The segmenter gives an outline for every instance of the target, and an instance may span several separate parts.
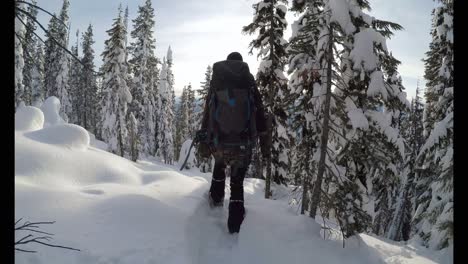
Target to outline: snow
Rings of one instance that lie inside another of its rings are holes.
[[[59,113],[60,109],[60,102],[58,98],[54,96],[50,96],[52,97],[47,98],[43,104],[42,103],[41,109],[44,115],[44,126],[54,125],[59,124],[65,123],[65,122],[62,118]]]
[[[257,11],[258,9],[257,13],[258,12],[264,8],[268,8],[271,4],[272,3],[262,2],[264,1],[258,3]]]
[[[421,148],[419,156],[420,156],[427,150],[431,148],[435,145],[439,143],[439,140],[447,135],[448,129],[453,128],[453,112],[450,112],[444,119],[434,125],[434,128],[425,143]]]
[[[287,12],[287,7],[284,5],[281,4],[277,6],[277,9],[281,10],[285,15]]]
[[[39,252],[34,254],[15,251],[15,263],[21,264],[26,263],[166,263],[170,264],[199,263],[209,264],[228,263],[266,263],[270,264],[290,262],[299,263],[346,263],[353,264],[394,263],[450,263],[450,252],[442,254],[364,234],[348,239],[343,249],[337,225],[318,216],[315,223],[310,217],[296,214],[297,209],[288,205],[288,197],[269,200],[263,198],[265,183],[262,179],[245,179],[245,200],[247,215],[239,234],[231,235],[226,231],[227,207],[212,210],[207,206],[206,195],[212,175],[201,173],[195,168],[180,172],[177,165],[165,165],[155,160],[149,159],[133,162],[84,143],[90,135],[84,129],[68,124],[56,124],[31,132],[16,131],[15,136],[15,217],[30,221],[57,221],[51,225],[41,226],[41,230],[55,234],[50,243],[77,248],[82,251],[71,251],[38,245],[24,245],[23,249],[33,249]],[[38,111],[29,109],[30,115],[16,116],[29,128],[37,119]],[[323,240],[321,225],[325,220],[335,235]],[[226,201],[229,196],[228,182],[226,188]],[[81,141],[81,148],[69,148],[76,145]],[[278,195],[288,192],[279,190]]]
[[[345,33],[349,35],[353,33],[356,29],[354,25],[352,24],[350,16],[349,4],[347,0],[329,0],[328,7],[331,11],[330,23],[331,22],[337,22],[345,32]],[[327,10],[327,8],[324,9]]]
[[[275,69],[274,72],[276,76],[280,79],[287,81],[287,80],[286,76],[285,76],[283,71],[279,69]]]
[[[260,63],[258,70],[258,72],[265,72],[269,71],[272,64],[272,61],[270,60],[262,60]]]
[[[355,70],[361,70],[363,65],[363,69],[367,71],[374,70],[377,66],[378,58],[374,51],[374,42],[376,45],[381,44],[383,49],[387,51],[386,45],[385,38],[379,33],[373,29],[369,28],[364,29],[355,35],[355,41],[352,50],[349,55],[350,59],[352,59],[354,63],[353,68]]]
[[[85,150],[89,146],[90,142],[90,138],[88,132],[83,128],[79,126],[72,124],[62,124],[48,127],[35,131],[26,133],[25,136],[42,143],[54,145],[65,146],[72,148]]]
[[[370,116],[371,120],[375,122],[378,130],[387,137],[387,139],[395,145],[398,149],[401,156],[402,157],[406,156],[405,155],[405,151],[404,142],[400,135],[399,134],[398,130],[392,127],[391,124],[391,115],[377,111],[369,111],[366,113]]]
[[[365,130],[367,130],[369,127],[368,121],[363,112],[362,109],[356,107],[356,106],[352,100],[348,97],[345,99],[347,115],[350,119],[351,122],[354,129],[358,129],[359,128]]]
[[[364,22],[370,26],[371,26],[373,21],[375,18],[367,14],[362,14],[362,19],[363,17]]]
[[[447,13],[445,13],[443,14],[444,18],[444,24],[448,26],[446,27],[452,27],[453,25],[453,16]]]
[[[43,112],[39,109],[35,107],[29,106],[22,106],[24,107],[19,107],[15,114],[15,130],[28,131],[32,131],[42,129],[44,124],[44,116]]]
[[[383,75],[381,71],[375,71],[370,75],[370,80],[369,87],[367,91],[367,95],[371,97],[376,96],[381,93],[383,99],[387,101],[388,92],[387,94],[383,80]]]

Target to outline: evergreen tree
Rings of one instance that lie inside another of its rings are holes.
[[[210,86],[212,74],[212,69],[210,65],[208,65],[205,74],[205,79],[201,83],[201,89],[197,90],[199,97],[197,101],[197,106],[198,104],[199,111],[195,118],[196,130],[201,129],[201,120],[202,122],[204,112],[206,99]],[[201,157],[198,151],[198,145],[196,145],[195,150],[196,161],[197,167],[199,167],[201,172],[205,173],[212,171],[211,164],[211,158],[205,158]]]
[[[80,112],[82,112],[83,108],[83,99],[82,95],[83,91],[82,80],[82,68],[81,61],[73,60],[70,61],[69,84],[69,88],[72,106],[72,114],[70,117],[70,122],[85,127],[82,121]],[[79,30],[76,34],[77,40],[76,45],[71,47],[71,52],[75,57],[79,58],[79,52],[78,54],[79,45]]]
[[[69,91],[69,85],[68,81],[69,77],[69,54],[55,43],[56,40],[62,47],[68,47],[68,24],[69,18],[68,13],[70,4],[68,0],[64,0],[58,20],[52,17],[49,26],[46,43],[45,62],[45,77],[46,97],[55,96],[60,100],[61,104],[60,114],[65,121],[68,121],[68,117],[72,115],[72,109]]]
[[[15,16],[15,45],[14,43],[15,49],[15,108],[19,106],[24,101],[23,97],[24,97],[23,72],[24,67],[23,48],[22,41],[24,40],[25,28],[24,23],[25,25],[24,18],[25,16],[21,13],[17,13]],[[15,12],[18,12],[18,8],[24,9],[24,4],[22,3],[15,2]]]
[[[425,62],[425,78],[427,82],[427,87],[425,95],[426,103],[424,113],[424,128],[426,139],[420,151],[417,161],[422,170],[417,179],[417,208],[415,214],[415,224],[414,229],[417,235],[422,238],[423,244],[433,249],[440,249],[448,247],[453,244],[453,91],[454,87],[453,76],[453,0],[442,0],[432,13],[433,17],[431,34],[432,38]]]
[[[171,68],[172,64],[172,52],[169,46],[167,55],[168,59],[164,58],[163,61],[158,87],[159,96],[160,114],[158,122],[158,144],[159,146],[157,156],[161,157],[166,164],[172,164],[174,159],[174,137],[173,133],[174,121],[174,115],[173,82],[173,76]]]
[[[54,17],[51,18],[49,22],[47,31],[46,35],[47,39],[45,41],[45,45],[44,76],[44,85],[46,94],[45,95],[46,97],[50,96],[52,89],[54,86],[57,73],[57,69],[58,51],[59,47],[57,45],[54,41],[54,39],[58,41],[57,38],[58,38],[57,34],[58,28],[60,22],[57,19],[53,18],[57,16],[54,12]]]
[[[269,172],[270,163],[274,181],[278,184],[285,183],[288,171],[289,163],[288,151],[289,147],[289,136],[286,132],[286,123],[287,115],[283,103],[287,88],[287,79],[283,73],[286,62],[286,52],[287,42],[284,40],[283,35],[287,25],[285,18],[287,8],[284,4],[288,2],[284,0],[263,0],[253,5],[255,12],[253,22],[243,28],[243,32],[253,34],[258,30],[258,36],[250,43],[251,53],[254,48],[259,50],[258,57],[262,59],[257,74],[257,83],[267,111],[272,119],[272,132],[271,161],[267,161],[267,169]],[[267,176],[271,174],[267,171],[266,197],[269,197],[271,179]]]
[[[419,84],[416,89],[416,94],[411,104],[410,112],[402,114],[401,130],[406,143],[405,146],[406,153],[404,166],[398,170],[401,171],[401,179],[402,183],[400,189],[400,194],[396,203],[396,206],[392,221],[387,237],[390,239],[400,241],[409,239],[411,230],[411,219],[414,212],[415,190],[415,184],[414,180],[417,174],[415,160],[424,141],[423,136],[423,125],[422,121],[423,113],[423,106],[419,92]]]
[[[41,63],[36,61],[37,56],[36,51],[36,42],[37,38],[34,36],[34,32],[36,29],[36,24],[34,20],[36,19],[38,13],[37,9],[29,5],[28,6],[27,11],[29,15],[26,20],[26,24],[23,41],[22,42],[23,55],[24,59],[23,78],[24,91],[23,98],[27,105],[32,105],[33,101],[32,94],[32,77],[34,69],[36,63]],[[33,0],[31,3],[35,5],[37,1]]]
[[[168,147],[172,152],[172,160],[174,156],[174,151],[173,140],[175,133],[175,128],[174,115],[176,108],[175,100],[174,81],[174,76],[172,71],[173,61],[172,50],[170,46],[169,45],[168,50],[166,55],[167,71],[166,76],[167,86],[168,92],[166,96],[167,100],[167,111],[171,110],[170,114],[166,114],[168,118],[171,118],[167,121],[171,124],[171,129],[170,133],[172,136],[172,141],[170,145],[169,143],[169,138],[167,143]]]
[[[288,72],[291,76],[289,84],[290,90],[287,97],[287,103],[293,107],[294,113],[291,117],[293,130],[296,131],[296,152],[293,154],[295,158],[293,173],[302,186],[301,211],[303,215],[308,208],[310,197],[310,186],[316,171],[317,161],[311,158],[311,154],[316,148],[316,142],[319,142],[319,134],[315,125],[317,122],[310,122],[313,110],[311,101],[314,97],[313,90],[314,83],[319,81],[315,78],[314,73],[318,67],[315,63],[317,51],[317,43],[319,35],[319,31],[318,18],[320,13],[319,6],[320,2],[309,1],[307,2],[293,1],[292,11],[302,14],[292,25],[293,30],[288,51],[289,59],[289,68]]]
[[[93,133],[97,134],[98,118],[100,112],[98,108],[99,102],[97,81],[94,72],[94,51],[92,46],[95,42],[93,39],[93,34],[92,25],[90,24],[85,32],[82,36],[82,42],[83,56],[81,61],[84,66],[82,67],[81,86],[81,91],[80,95],[82,99],[82,109],[80,109],[80,119],[84,128]]]
[[[399,25],[373,18],[362,11],[370,7],[367,1],[360,1],[357,5],[346,2],[317,1],[297,1],[293,3],[295,9],[305,11],[293,28],[293,38],[291,42],[291,50],[296,50],[290,60],[290,69],[294,71],[291,81],[291,94],[297,106],[311,104],[303,107],[304,114],[296,117],[306,121],[306,128],[302,128],[317,146],[306,149],[304,154],[297,156],[299,162],[305,160],[304,168],[317,168],[317,172],[313,171],[305,177],[303,199],[307,198],[308,181],[312,182],[310,198],[310,216],[315,217],[317,206],[326,207],[325,214],[333,212],[346,237],[370,229],[371,217],[364,209],[364,204],[370,195],[380,195],[380,201],[392,199],[397,182],[395,160],[397,164],[404,148],[395,123],[396,118],[407,103],[396,69],[398,63],[385,48],[385,38],[392,34],[391,29],[401,29]],[[375,189],[375,193],[368,193],[373,181],[381,186],[386,178],[391,190]],[[389,216],[385,208],[380,208],[382,215]],[[311,93],[305,102],[301,103],[301,98],[307,96],[307,92]],[[378,111],[383,104],[385,111]],[[306,166],[309,159],[313,166]],[[350,10],[343,14],[342,10]],[[335,89],[331,92],[332,84]]]
[[[194,139],[195,135],[196,130],[197,132],[196,122],[194,122],[195,118],[195,113],[196,103],[195,92],[192,87],[191,83],[190,82],[187,87],[187,99],[185,108],[187,112],[186,117],[187,115],[187,130],[188,134],[186,136],[186,140],[189,139]]]
[[[180,99],[180,103],[176,109],[175,124],[176,130],[175,128],[174,147],[174,151],[175,159],[178,160],[181,147],[183,143],[187,138],[188,132],[188,118],[187,103],[188,97],[187,88],[188,87],[184,86]]]
[[[132,98],[131,94],[127,85],[127,63],[125,60],[126,49],[125,44],[125,28],[121,14],[121,8],[119,8],[119,13],[118,18],[114,19],[113,27],[107,31],[109,38],[105,42],[105,51],[102,53],[103,61],[102,71],[104,75],[102,87],[102,133],[103,138],[108,144],[108,150],[113,153],[119,154],[123,157],[128,135],[126,118],[127,114],[127,104],[131,102]]]
[[[140,141],[139,148],[139,152],[146,155],[154,153],[154,125],[156,106],[154,96],[155,77],[153,72],[156,68],[157,61],[154,53],[155,45],[155,41],[153,37],[154,17],[154,10],[151,5],[151,1],[147,0],[144,6],[139,6],[137,19],[133,20],[134,28],[130,35],[136,40],[131,43],[130,50],[132,54],[132,58],[129,62],[131,66],[133,75],[133,88],[132,93],[133,97],[132,108],[139,125],[139,135]]]
[[[44,84],[44,56],[43,47],[40,41],[36,41],[37,45],[34,52],[35,56],[35,62],[31,71],[31,98],[33,106],[40,106],[44,100],[45,91]]]

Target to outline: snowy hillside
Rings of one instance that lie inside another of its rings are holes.
[[[15,219],[23,218],[28,221],[57,221],[52,225],[44,226],[42,230],[54,234],[53,243],[77,248],[82,251],[72,251],[48,247],[37,244],[25,245],[24,249],[35,249],[38,253],[15,252],[16,263],[198,263],[208,264],[231,263],[357,263],[452,263],[451,257],[420,248],[366,235],[346,240],[346,247],[342,249],[342,241],[338,237],[324,240],[320,225],[307,216],[298,215],[295,208],[288,206],[287,195],[282,199],[266,201],[263,197],[264,181],[256,179],[246,179],[245,184],[247,216],[238,235],[229,235],[226,228],[227,212],[227,202],[223,209],[210,210],[205,199],[211,176],[194,170],[178,171],[179,164],[168,166],[153,160],[142,160],[135,163],[104,151],[103,143],[96,140],[82,127],[61,122],[52,124],[43,122],[50,119],[52,114],[35,107],[24,107],[17,110],[15,118]],[[16,234],[17,238],[26,234]]]

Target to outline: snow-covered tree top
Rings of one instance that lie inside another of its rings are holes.
[[[172,53],[171,46],[169,46],[168,49],[166,59],[167,57],[167,62],[170,63],[172,63],[173,57],[172,58]]]

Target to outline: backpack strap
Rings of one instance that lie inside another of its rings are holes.
[[[209,92],[210,96],[208,103],[208,113],[209,111],[208,118],[208,131],[207,136],[209,144],[209,145],[216,146],[218,145],[218,136],[219,132],[218,127],[214,121],[214,117],[215,119],[217,114],[215,111],[217,102],[216,101],[216,94],[213,87],[210,82],[210,88]]]

